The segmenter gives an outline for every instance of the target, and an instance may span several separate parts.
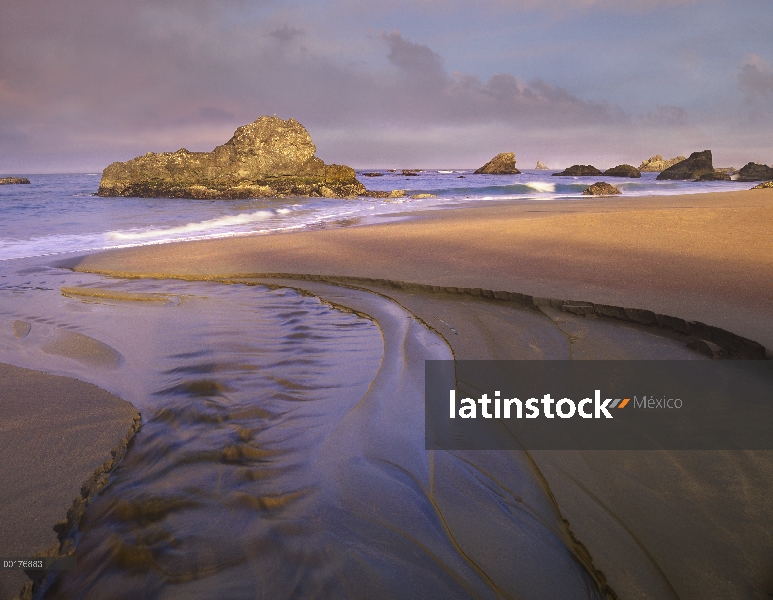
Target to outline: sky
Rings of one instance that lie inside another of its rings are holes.
[[[769,0],[419,0],[217,0],[0,0],[0,175],[57,172],[99,172],[110,163],[153,151],[208,151],[228,140],[236,128],[266,114],[296,119],[309,130],[321,160],[361,168],[468,168],[480,166],[499,152],[515,151],[518,168],[533,168],[539,159],[554,169],[578,163],[605,168],[624,162],[635,165],[657,153],[669,158],[711,148],[715,166],[741,166],[749,161],[773,164],[773,3]]]

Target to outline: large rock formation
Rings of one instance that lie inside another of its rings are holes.
[[[520,172],[515,166],[516,162],[514,152],[506,152],[497,155],[483,166],[473,172],[476,174],[520,174]]]
[[[656,155],[642,162],[639,168],[640,172],[661,172],[684,160],[687,157],[680,156],[670,159],[665,159],[660,155]]]
[[[104,170],[98,192],[100,196],[163,197],[208,199],[294,196],[353,197],[366,193],[365,187],[356,179],[354,170],[346,166],[328,165],[314,155],[316,149],[306,129],[294,119],[284,120],[276,117],[264,116],[252,123],[239,127],[229,141],[210,152],[190,152],[184,148],[175,152],[149,153],[126,162],[114,162]]]
[[[738,181],[760,181],[773,180],[773,168],[767,166],[763,164],[749,162],[738,171]]]
[[[7,177],[3,178],[0,178],[0,185],[23,184],[30,184],[29,180],[25,178],[13,177]]]
[[[622,192],[616,187],[605,182],[597,182],[582,191],[584,195],[605,196],[622,194]]]
[[[641,178],[641,172],[633,166],[626,164],[622,164],[604,171],[602,175],[616,177]]]
[[[601,171],[591,165],[574,165],[559,173],[553,173],[553,176],[587,176],[602,175]]]
[[[540,170],[547,170],[549,169],[543,162],[538,160],[536,165],[535,169]]]
[[[705,174],[714,172],[712,161],[712,154],[710,150],[706,150],[701,152],[694,152],[686,159],[666,169],[657,176],[657,180],[683,180],[696,179]]]

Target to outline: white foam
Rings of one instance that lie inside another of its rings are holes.
[[[525,183],[525,186],[535,190],[536,191],[544,193],[550,193],[555,192],[556,187],[554,183],[541,182],[537,181],[538,182],[529,182]]]
[[[278,211],[259,210],[253,213],[246,213],[221,217],[187,224],[182,226],[133,232],[112,231],[105,234],[109,240],[138,240],[160,238],[214,230],[262,221],[276,215]]]

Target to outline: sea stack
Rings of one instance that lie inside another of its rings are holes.
[[[549,168],[543,162],[538,160],[535,169],[538,170],[548,170]]]
[[[593,176],[603,174],[600,170],[591,165],[574,165],[558,173],[553,173],[553,176]]]
[[[712,154],[710,150],[705,150],[701,152],[694,152],[686,159],[662,171],[657,177],[658,180],[694,180],[699,178],[704,175],[714,172],[712,161]]]
[[[661,172],[686,159],[684,156],[678,156],[671,159],[665,159],[660,155],[656,155],[642,162],[639,168],[639,171],[644,172]]]
[[[773,180],[773,168],[760,163],[749,162],[739,170],[738,175],[738,181],[760,181]]]
[[[347,166],[327,165],[315,155],[316,149],[307,130],[294,119],[283,120],[277,117],[263,116],[252,123],[239,127],[229,141],[210,152],[190,152],[183,148],[175,152],[149,153],[125,162],[114,162],[104,170],[98,191],[99,196],[192,198],[199,199],[301,196],[330,197],[354,197],[366,193],[365,187],[356,179],[354,170]]]
[[[602,173],[606,176],[616,177],[641,178],[641,172],[633,166],[626,164],[622,164],[607,170]]]
[[[520,172],[515,166],[516,162],[514,152],[504,152],[497,155],[483,166],[473,172],[476,174],[520,174]]]

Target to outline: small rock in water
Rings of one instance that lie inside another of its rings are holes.
[[[773,188],[773,181],[767,181],[757,185],[750,189],[766,189]]]
[[[618,188],[605,182],[597,182],[582,191],[584,195],[604,196],[613,195],[618,195],[623,193]]]
[[[29,180],[25,178],[13,177],[7,177],[3,178],[0,178],[0,185],[24,184],[30,184]]]
[[[538,160],[535,169],[540,170],[548,170],[549,168],[543,162]]]
[[[633,166],[626,164],[621,164],[607,170],[602,173],[606,176],[619,177],[637,178],[641,178],[641,172]]]
[[[422,193],[410,196],[411,199],[422,199],[433,198],[437,198],[437,195],[426,193]]]
[[[389,193],[388,197],[391,198],[401,198],[405,196],[405,191],[403,190],[393,190]]]
[[[406,169],[402,170],[401,174],[405,176],[418,176],[419,171],[417,170],[404,170]]]
[[[602,173],[600,170],[591,165],[574,165],[559,173],[553,173],[553,176],[586,176],[601,175]]]
[[[384,175],[382,173],[374,172],[365,172],[361,174],[363,175],[361,176],[372,177],[380,177]]]

